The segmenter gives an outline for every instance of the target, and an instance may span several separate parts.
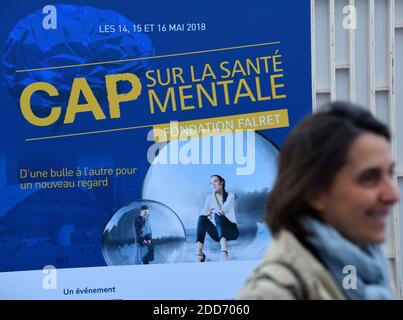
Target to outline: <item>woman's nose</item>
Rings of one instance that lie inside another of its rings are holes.
[[[391,205],[399,201],[399,192],[396,184],[393,178],[388,178],[384,185],[382,192],[382,200],[386,202]]]

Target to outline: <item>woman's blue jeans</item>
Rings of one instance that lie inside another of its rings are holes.
[[[227,240],[233,240],[237,239],[239,235],[239,231],[237,225],[229,220],[228,218],[223,215],[220,215],[215,212],[214,217],[215,225],[207,216],[201,215],[199,216],[197,226],[197,241],[203,243],[204,243],[206,232],[214,241],[219,242],[221,238],[225,238]]]

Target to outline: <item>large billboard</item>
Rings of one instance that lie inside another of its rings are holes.
[[[273,185],[276,175],[278,154],[287,135],[300,119],[311,112],[311,53],[309,1],[149,1],[67,1],[51,4],[44,1],[15,1],[1,3],[1,88],[0,215],[0,298],[91,299],[232,299],[270,244],[271,234],[264,222],[265,200]]]

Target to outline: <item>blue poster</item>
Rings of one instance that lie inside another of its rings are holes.
[[[55,3],[16,0],[2,3],[0,25],[1,60],[0,211],[0,298],[97,299],[232,299],[250,271],[264,254],[271,242],[271,234],[264,222],[265,200],[275,181],[278,154],[285,139],[296,123],[312,111],[311,67],[310,1],[160,1],[66,1]]]

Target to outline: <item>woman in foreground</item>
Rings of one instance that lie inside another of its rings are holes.
[[[386,220],[390,207],[398,201],[398,192],[393,178],[394,164],[389,145],[390,135],[386,126],[374,118],[368,111],[346,103],[333,103],[303,120],[292,132],[283,146],[279,160],[279,170],[276,182],[267,202],[267,221],[273,233],[274,239],[263,262],[256,269],[238,295],[238,299],[392,299],[387,263],[380,245],[386,240]]]

